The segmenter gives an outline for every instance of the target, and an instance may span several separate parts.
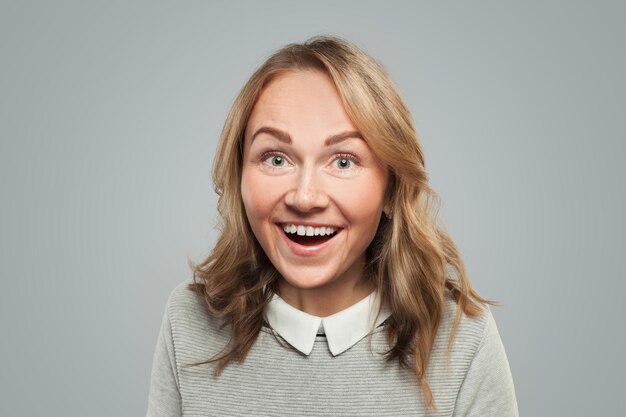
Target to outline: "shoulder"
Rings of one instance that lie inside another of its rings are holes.
[[[208,308],[204,299],[188,286],[194,282],[189,279],[180,283],[171,291],[167,302],[166,311],[171,327],[171,333],[177,357],[185,362],[197,360],[223,348],[224,340],[228,341],[228,332],[221,326],[224,321],[209,314]]]
[[[482,303],[477,303],[480,312],[476,317],[471,317],[464,313],[453,298],[447,295],[445,301],[441,321],[434,342],[429,363],[430,381],[439,388],[433,390],[436,396],[443,398],[454,398],[459,388],[463,382],[477,353],[483,344],[493,318],[488,304]],[[454,334],[452,332],[457,314],[460,314],[460,320]],[[452,340],[449,351],[448,347],[452,336]]]
[[[454,416],[481,415],[518,416],[516,397],[509,364],[490,305],[478,302],[480,314],[475,317],[469,317],[462,313],[456,337],[453,343],[453,358],[457,380],[455,387],[457,391]],[[446,327],[451,327],[459,307],[452,301]]]
[[[190,319],[208,319],[208,314],[202,297],[188,287],[194,282],[188,279],[176,285],[171,291],[168,297],[166,308],[168,316],[173,325],[182,321],[187,321]]]
[[[491,334],[495,324],[494,318],[489,304],[476,301],[475,302],[479,309],[479,313],[476,317],[471,317],[460,310],[460,307],[447,291],[445,302],[443,315],[439,331],[439,342],[447,344],[450,335],[453,329],[456,318],[460,313],[460,320],[455,335],[453,345],[456,350],[469,356],[473,356],[483,343],[486,338]]]

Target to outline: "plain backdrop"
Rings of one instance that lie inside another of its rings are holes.
[[[192,277],[186,260],[202,261],[216,240],[216,203],[210,173],[217,140],[233,98],[256,67],[278,47],[319,34],[334,34],[350,39],[385,65],[412,113],[425,150],[427,172],[442,201],[441,220],[460,248],[475,289],[483,296],[503,304],[493,310],[511,367],[522,416],[573,416],[622,414],[625,365],[624,297],[625,201],[625,72],[626,6],[618,1],[457,1],[387,1],[252,2],[162,1],[1,1],[0,6],[0,331],[0,416],[145,416],[151,366],[158,330],[168,295],[177,284]]]

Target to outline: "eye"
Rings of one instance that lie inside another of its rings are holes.
[[[274,167],[280,167],[285,165],[285,160],[282,156],[278,155],[269,155],[265,160],[268,164]]]
[[[270,152],[263,153],[259,159],[262,164],[265,168],[270,170],[286,168],[289,164],[289,162],[285,155],[280,152],[274,151],[268,151]]]
[[[343,169],[347,169],[351,167],[353,162],[349,159],[345,158],[339,158],[335,160],[336,164],[337,167],[343,170]]]
[[[334,167],[335,168],[340,171],[344,171],[353,170],[358,164],[358,159],[355,155],[349,154],[338,154],[333,161]]]

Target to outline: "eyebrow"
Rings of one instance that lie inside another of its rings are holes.
[[[251,142],[254,141],[255,137],[261,133],[265,133],[273,136],[280,141],[288,144],[292,144],[292,139],[290,135],[286,132],[275,128],[269,127],[261,127],[253,134],[251,138]],[[350,138],[355,138],[364,139],[361,133],[357,131],[348,131],[333,135],[332,135],[325,139],[324,146],[330,146]]]

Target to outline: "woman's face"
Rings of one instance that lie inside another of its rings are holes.
[[[244,142],[244,157],[241,188],[243,201],[248,219],[255,236],[269,258],[284,279],[281,284],[303,289],[330,287],[354,288],[361,279],[365,262],[365,250],[374,238],[385,205],[384,196],[388,178],[386,168],[381,165],[346,114],[338,92],[329,76],[319,70],[301,70],[281,75],[270,83],[260,95],[247,124]]]

